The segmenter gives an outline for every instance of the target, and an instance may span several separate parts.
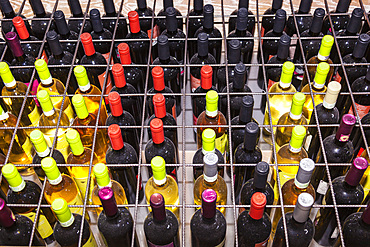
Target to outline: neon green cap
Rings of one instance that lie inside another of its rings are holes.
[[[69,143],[71,150],[73,154],[78,156],[82,154],[84,152],[84,148],[80,138],[79,132],[74,129],[69,129],[66,134],[66,138],[68,143]]]
[[[87,118],[89,114],[87,109],[85,101],[82,95],[78,94],[75,94],[72,98],[72,102],[75,109],[78,117],[79,119],[83,119]]]
[[[60,178],[61,174],[58,168],[55,160],[51,157],[47,157],[41,160],[41,166],[45,173],[49,181],[53,184],[53,181],[57,180]]]
[[[49,94],[46,90],[41,90],[37,92],[37,98],[41,106],[44,113],[52,111],[54,109]]]
[[[93,167],[93,171],[96,178],[97,183],[99,187],[103,187],[110,186],[111,182],[111,178],[110,180],[108,169],[106,165],[102,163],[98,163]]]
[[[0,62],[0,75],[5,85],[6,84],[11,83],[15,80],[11,72],[7,63],[5,62]]]
[[[300,125],[298,125],[294,127],[292,132],[292,136],[290,141],[290,145],[293,149],[300,150],[302,146],[304,138],[305,138],[306,134],[306,128]]]
[[[214,130],[210,128],[206,128],[202,133],[202,149],[207,152],[211,152],[215,150],[215,142],[216,134]]]
[[[77,80],[79,86],[85,86],[89,84],[89,79],[88,79],[86,70],[84,66],[80,65],[79,65],[74,68],[74,73]]]
[[[71,220],[72,218],[72,222],[70,223],[73,223],[73,216],[69,208],[68,207],[67,203],[64,199],[60,198],[58,198],[53,201],[51,206],[53,211],[57,217],[62,226],[67,226],[67,225]]]
[[[153,173],[153,178],[157,184],[157,182],[162,182],[161,185],[162,184],[165,182],[166,176],[165,164],[165,160],[160,156],[155,156],[151,161],[151,166]],[[161,181],[165,181],[163,182]]]
[[[4,115],[2,114],[6,113],[3,109],[1,105],[0,106],[0,115]]]
[[[295,71],[295,66],[292,62],[288,61],[286,61],[283,65],[280,80],[280,86],[282,82],[283,83],[285,87],[289,87],[291,83],[293,75],[294,69]]]
[[[302,113],[303,106],[305,102],[306,98],[306,97],[303,93],[299,92],[295,93],[292,100],[292,104],[290,112],[294,115],[298,116],[299,114],[299,117]]]
[[[2,173],[8,182],[9,186],[14,190],[14,187],[16,190],[14,191],[19,191],[22,189],[18,190],[16,189],[20,187],[24,184],[24,182],[23,178],[20,175],[17,169],[13,164],[9,163],[5,165],[4,165],[2,169]],[[22,190],[24,187],[23,185],[23,187]]]
[[[218,99],[219,97],[217,92],[213,90],[211,90],[207,92],[206,97],[206,112],[208,116],[216,116],[218,112]]]
[[[46,80],[50,78],[51,76],[49,69],[48,69],[46,61],[43,59],[37,59],[35,63],[35,67],[41,80]]]
[[[327,75],[330,69],[330,67],[328,63],[324,62],[320,62],[317,67],[316,73],[314,79],[314,85],[319,85],[320,88],[322,88],[326,81]]]
[[[48,149],[48,146],[45,139],[43,134],[40,130],[36,129],[30,133],[30,139],[33,144],[35,147],[37,153],[41,153]]]
[[[319,56],[322,56],[318,58],[321,60],[327,60],[329,57],[332,47],[334,43],[334,37],[330,35],[326,35],[322,38],[321,45],[319,51]]]

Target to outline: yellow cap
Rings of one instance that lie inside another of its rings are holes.
[[[80,137],[79,133],[74,129],[69,129],[66,134],[66,138],[68,143],[69,143],[72,153],[77,156],[81,155],[84,151],[84,148],[82,143]]]
[[[319,51],[319,59],[322,60],[327,60],[329,57],[332,47],[334,43],[334,37],[330,35],[326,35],[322,38],[321,45]]]
[[[85,86],[89,84],[89,79],[88,79],[86,70],[84,66],[80,65],[79,65],[74,68],[74,73],[77,80],[79,86]]]
[[[2,173],[5,178],[8,182],[9,186],[14,190],[15,188],[15,191],[19,191],[22,189],[18,190],[16,189],[20,187],[24,184],[24,182],[23,178],[20,175],[17,169],[13,164],[9,163],[5,165],[4,165],[2,169]],[[23,187],[22,190],[24,187],[23,185]]]
[[[202,149],[207,152],[211,152],[215,150],[215,142],[216,134],[214,130],[210,128],[206,128],[202,133]]]
[[[296,93],[295,93],[292,100],[292,104],[290,112],[294,115],[296,115],[297,116],[302,114],[303,105],[304,105],[306,98],[306,97],[303,93],[299,92],[298,92]]]
[[[51,184],[55,184],[52,182],[55,181],[59,179],[61,175],[61,174],[58,168],[55,160],[51,157],[47,157],[41,160],[41,166],[45,173],[48,179],[51,183]],[[60,181],[57,183],[58,184]]]
[[[327,75],[330,69],[330,67],[328,63],[324,62],[320,62],[317,67],[316,73],[314,79],[314,85],[317,87],[322,88],[324,85],[326,81]]]
[[[306,134],[306,128],[300,125],[298,125],[294,127],[292,132],[292,136],[290,141],[290,145],[293,149],[300,150],[302,146],[304,138],[305,138]]]
[[[51,206],[53,211],[57,217],[62,226],[67,226],[69,222],[71,222],[69,225],[73,223],[73,216],[69,208],[68,207],[67,203],[64,199],[60,198],[58,198],[53,201]]]
[[[30,133],[30,139],[34,145],[36,150],[36,152],[41,153],[48,149],[48,146],[45,139],[43,134],[40,130],[36,129]]]
[[[50,78],[51,76],[49,69],[48,69],[46,61],[43,59],[37,59],[35,63],[35,67],[41,80],[46,80]]]
[[[166,178],[165,161],[161,156],[155,156],[151,161],[151,166],[153,173],[153,177],[155,181],[162,181]]]
[[[14,81],[15,80],[11,72],[7,63],[5,62],[0,62],[0,75],[5,85]]]
[[[87,118],[89,114],[87,109],[85,101],[82,95],[78,94],[75,94],[72,98],[72,102],[75,109],[78,117],[79,119],[83,119]]]
[[[293,75],[294,69],[295,71],[295,66],[292,62],[288,61],[286,61],[283,65],[280,80],[280,86],[282,82],[283,85],[284,83],[284,87],[289,87],[291,83]]]
[[[110,180],[108,169],[106,165],[102,163],[98,163],[94,165],[93,170],[94,174],[96,178],[97,183],[99,187],[105,187],[110,185],[111,183],[111,178]]]
[[[218,99],[219,97],[217,92],[213,90],[211,90],[207,92],[206,97],[206,111],[207,115],[213,117],[217,115],[218,111]]]
[[[50,98],[49,93],[45,90],[41,90],[37,92],[37,98],[41,106],[44,113],[47,112],[49,112],[53,110],[53,105]]]

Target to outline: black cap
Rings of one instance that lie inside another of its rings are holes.
[[[283,2],[283,0],[273,0],[272,5],[272,9],[275,10],[281,9]]]
[[[169,7],[173,7],[174,5],[173,4],[173,0],[163,0],[163,5],[164,9],[167,9]]]
[[[228,43],[227,57],[228,63],[233,64],[237,64],[241,59],[241,43],[239,40],[235,39],[231,40],[229,40]]]
[[[53,31],[48,31],[46,37],[48,43],[51,51],[53,55],[59,55],[63,53],[63,49],[59,41],[59,39],[58,35],[55,31],[51,30]]]
[[[208,52],[208,37],[206,33],[200,33],[197,38],[197,42],[198,54],[199,56],[203,57],[207,56]]]
[[[359,36],[353,51],[353,56],[360,59],[360,58],[364,57],[365,54],[367,50],[368,45],[370,41],[370,36],[367,34],[362,34]]]
[[[322,29],[323,19],[325,15],[325,10],[322,8],[317,8],[314,12],[314,14],[312,22],[310,27],[310,31],[313,33],[320,33]]]
[[[247,71],[245,64],[241,62],[239,62],[234,68],[234,77],[233,88],[238,89],[240,90],[244,88],[245,84],[246,75]]]
[[[44,14],[45,12],[44,6],[43,5],[41,1],[42,0],[29,0],[31,7],[35,15],[37,15]]]
[[[244,149],[247,150],[254,150],[258,139],[259,128],[257,124],[254,122],[250,122],[245,125],[244,143]]]
[[[160,35],[157,40],[158,44],[158,55],[161,60],[166,60],[170,58],[170,51],[168,43],[168,37],[164,35]]]
[[[254,104],[254,100],[253,96],[249,95],[242,97],[242,104],[240,110],[239,117],[239,121],[240,123],[245,124],[249,123],[252,119],[253,108]]]
[[[276,33],[282,33],[285,27],[286,21],[286,11],[282,9],[278,9],[275,15],[273,30]]]
[[[13,9],[12,5],[11,5],[9,0],[0,0],[0,6],[1,10],[4,14],[13,13],[14,13],[14,9]]]
[[[289,50],[291,39],[291,37],[285,34],[281,36],[279,41],[278,44],[277,57],[284,60],[285,58],[286,60],[289,55]]]
[[[239,0],[238,8],[241,9],[239,8],[244,8],[248,9],[249,7],[249,0]]]
[[[351,17],[347,25],[346,31],[353,34],[357,34],[360,30],[362,26],[362,24],[363,10],[360,8],[355,8],[352,13]]]
[[[100,15],[100,11],[97,9],[91,9],[90,12],[90,18],[94,32],[98,32],[98,33],[103,31],[103,26],[102,21]]]
[[[63,12],[64,11],[58,10],[54,12],[54,18],[58,33],[62,35],[65,35],[69,33],[70,31],[69,27],[66,21],[65,16]]]
[[[147,5],[146,0],[137,0],[137,5],[139,9],[146,9],[147,7]]]
[[[267,179],[269,172],[269,164],[263,161],[262,161],[258,163],[255,168],[254,175],[253,185],[257,188],[262,189],[264,189],[266,185]]]
[[[349,7],[351,2],[351,0],[339,0],[337,5],[336,12],[339,13],[344,13],[348,12]]]
[[[172,7],[168,7],[166,10],[166,27],[168,31],[172,31],[173,32],[177,30],[176,9]]]
[[[370,81],[370,68],[369,68],[366,75],[366,80],[369,81]]]
[[[236,28],[238,30],[243,31],[247,29],[248,23],[248,10],[245,8],[240,8],[238,11],[237,15]]]
[[[202,11],[203,9],[203,0],[194,0],[194,10],[197,11]]]
[[[208,4],[204,6],[203,11],[204,16],[203,27],[207,29],[212,29],[214,25],[214,18],[213,13],[214,15],[214,9],[213,5],[209,4]]]
[[[301,0],[299,7],[299,12],[302,13],[306,14],[309,13],[310,9],[311,9],[312,1],[313,0]]]
[[[81,6],[79,0],[68,0],[68,4],[70,8],[70,10],[73,16],[83,15],[81,14],[83,14]]]
[[[103,0],[104,10],[105,8],[105,13],[110,14],[115,14],[116,12],[115,6],[113,0]]]

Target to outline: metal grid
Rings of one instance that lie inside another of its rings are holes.
[[[179,164],[166,164],[169,166],[180,166],[181,173],[179,169],[179,184],[180,204],[170,206],[176,206],[182,209],[180,227],[181,246],[190,246],[190,241],[186,241],[189,233],[187,231],[189,220],[186,209],[193,209],[197,206],[192,203],[187,203],[188,199],[193,200],[187,193],[186,179],[188,170],[197,165],[188,162],[186,157],[187,153],[194,150],[194,141],[190,141],[186,140],[186,134],[187,130],[191,130],[197,126],[186,124],[186,115],[185,113],[191,94],[187,88],[188,77],[188,69],[193,66],[188,63],[188,55],[185,51],[184,58],[185,63],[175,67],[182,67],[186,72],[184,77],[182,93],[172,94],[182,96],[181,100],[181,104],[183,112],[178,119],[178,123],[177,127],[181,137],[179,140],[179,150],[181,150],[181,160],[179,156]],[[233,166],[252,166],[249,164],[233,164],[233,155],[230,155],[230,164],[222,165],[231,167],[231,178],[229,182],[229,192],[231,195],[231,203],[221,206],[227,208],[232,217],[227,217],[228,225],[228,233],[228,237],[234,237],[234,239],[228,239],[229,243],[238,242],[237,227],[236,222],[238,215],[238,209],[241,207],[250,207],[247,205],[235,205]],[[149,164],[143,164],[142,160],[143,150],[145,146],[145,133],[148,126],[145,118],[147,94],[149,77],[149,68],[154,66],[148,61],[148,65],[134,65],[137,66],[146,67],[145,90],[143,94],[133,94],[129,96],[139,96],[143,97],[143,113],[141,125],[135,127],[141,129],[139,160],[138,164],[115,164],[107,166],[138,166],[138,177],[145,175],[145,170],[141,171],[140,167],[149,166]],[[362,205],[337,205],[334,195],[331,176],[330,177],[329,166],[345,165],[349,166],[351,164],[328,164],[324,149],[323,154],[324,163],[315,165],[320,166],[325,166],[333,199],[333,205],[314,205],[314,207],[332,207],[334,208],[342,246],[344,246],[343,236],[338,214],[338,207],[365,207]],[[226,58],[227,50],[227,38],[226,26],[229,16],[224,10],[224,1],[221,0],[221,16],[215,15],[215,23],[221,30],[223,38],[214,38],[214,40],[222,40],[224,49],[223,54],[224,64],[216,64],[211,66],[222,67],[234,66],[228,63]],[[269,93],[264,91],[248,93],[229,93],[229,87],[225,87],[227,88],[228,115],[224,116],[228,119],[228,124],[221,127],[227,127],[229,133],[231,132],[232,128],[240,128],[244,126],[231,125],[230,106],[230,96],[234,94],[243,95],[266,95],[268,109],[270,109],[269,98]],[[139,186],[137,186],[136,197],[137,198],[135,204],[121,205],[129,208],[133,212],[134,224],[134,229],[138,230],[139,225],[140,209],[148,207],[146,203],[138,203]],[[262,13],[259,13],[259,0],[255,1],[256,10],[255,15],[257,28],[254,37],[237,39],[255,39],[260,47],[263,39],[280,39],[278,38],[264,38],[260,36]],[[51,67],[70,67],[65,91],[64,91],[61,109],[65,101],[65,97],[73,95],[66,94],[70,78],[76,65],[76,59],[78,48],[81,44],[80,39],[78,39],[76,48],[73,59],[73,66],[48,66]],[[348,87],[349,93],[340,93],[343,95],[350,95],[352,105],[354,105],[354,95],[364,93],[352,93],[348,78],[344,67],[349,65],[344,64],[341,54],[339,53],[340,64],[333,64],[329,66],[341,67],[343,69],[344,77]],[[36,218],[37,220],[41,207],[50,207],[50,205],[41,204],[43,193],[46,185],[45,180],[42,186],[42,192],[37,205],[22,205],[8,204],[11,208],[12,206],[25,207],[36,207]],[[280,65],[266,65],[262,58],[262,64],[253,63],[246,65],[251,67],[251,72],[262,66],[264,84],[266,89],[268,83],[266,79],[265,67],[270,66],[282,66]],[[304,125],[308,127],[316,127],[318,132],[321,147],[323,148],[323,142],[320,127],[338,127],[340,124],[320,125],[316,113],[315,115],[317,125]],[[279,166],[288,166],[297,164],[278,164],[276,154],[274,135],[272,131],[272,154],[275,162],[269,166],[275,166],[277,172]],[[293,205],[283,205],[279,175],[277,175],[277,182],[279,190],[280,205],[266,207],[271,207],[280,208],[283,216],[284,214],[284,207],[293,207]],[[20,116],[25,108],[26,99],[34,96],[30,94],[30,89],[36,72],[34,68],[31,81],[21,108]],[[72,207],[83,207],[83,219],[87,209],[97,207],[97,205],[87,205],[88,195],[87,192],[82,205],[70,206]],[[364,127],[370,127],[370,125],[365,125],[358,121],[356,125],[360,130],[367,151],[369,147],[365,137]],[[188,0],[188,9],[186,15],[179,17],[185,20],[185,33],[187,33],[189,18],[197,18],[188,16],[192,5],[190,0]],[[330,25],[333,28],[331,17],[339,14],[329,13],[333,6],[329,6],[328,0],[323,0],[325,5],[326,13],[329,17]],[[20,118],[18,118],[10,144],[10,150],[18,129],[33,128],[35,127],[20,127]],[[99,126],[97,122],[95,127],[84,127],[87,128],[94,128],[93,145],[91,150],[95,149],[96,136],[98,128],[108,128],[108,126]],[[83,27],[90,8],[91,0],[89,0],[84,13],[84,17],[78,18],[65,18],[68,19],[83,19]],[[124,4],[124,0],[122,0],[116,17],[112,17],[109,19],[127,19],[127,17],[120,17]],[[291,14],[286,16],[305,16],[294,12],[293,0],[289,0]],[[93,157],[91,157],[89,165],[69,164],[67,166],[89,166],[89,177],[91,179],[91,174]],[[298,48],[303,52],[302,40],[306,39],[300,36],[298,32],[297,38],[291,38],[297,40],[299,45]],[[289,246],[289,241],[286,229],[286,221],[284,216],[283,222],[286,240],[287,238],[286,246]],[[308,80],[310,81],[307,70],[307,62],[303,55],[303,64]],[[39,55],[40,58],[46,40],[46,34],[42,41],[37,41],[42,43]],[[334,32],[335,47],[339,50],[338,39],[347,37],[337,37]],[[110,61],[114,47],[112,40],[107,40],[111,43],[109,59]],[[18,14],[22,13],[27,0],[23,0],[20,8]],[[197,40],[194,38],[185,37],[185,50],[187,50],[188,40]],[[56,0],[52,12],[53,14],[58,8],[59,0]],[[33,226],[33,232],[29,246],[31,246],[36,225],[36,219]],[[359,0],[360,7],[367,13],[364,5],[363,0]],[[149,38],[150,44],[148,58],[151,53],[153,39]],[[268,127],[272,128],[278,126],[270,124],[269,126],[260,124],[259,128]],[[49,22],[47,30],[50,28],[52,17],[50,18],[37,18],[40,19],[47,19]],[[83,225],[82,223],[81,228],[79,247],[81,246]],[[156,0],[154,0],[152,9],[154,14],[156,11]],[[56,129],[63,127],[68,128],[72,126],[60,126],[60,117]],[[313,101],[312,85],[309,81],[310,89],[310,95]],[[51,150],[51,156],[56,144],[56,138],[54,138],[53,146]],[[115,42],[124,42],[129,40],[123,39],[114,39]],[[10,151],[6,155],[5,164],[9,161]],[[360,120],[356,107],[354,107],[357,120]],[[100,96],[100,108],[104,96],[103,92]],[[298,30],[297,20],[294,17],[294,23],[297,30]],[[231,147],[232,139],[231,135],[229,135],[229,146]],[[164,17],[155,17],[153,13],[153,17],[139,17],[142,18],[166,18]],[[370,22],[366,13],[365,20],[370,26]],[[113,37],[115,36],[117,29],[117,22],[113,33]],[[29,164],[29,166],[40,166],[40,164]],[[261,57],[263,57],[263,50],[259,50]],[[106,66],[106,72],[108,72],[111,66]],[[227,86],[229,80],[227,72],[226,80]],[[1,57],[3,60],[7,47]],[[89,179],[87,183],[87,189],[91,181]],[[39,128],[55,128],[53,127],[36,127]],[[104,86],[106,85],[108,79],[105,79]],[[133,65],[123,65],[125,68]],[[100,110],[97,117],[99,119]],[[221,19],[221,21],[216,21],[217,19]],[[35,18],[26,18],[29,19],[37,19]],[[17,68],[13,66],[9,68]]]

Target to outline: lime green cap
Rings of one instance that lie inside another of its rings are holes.
[[[293,97],[292,102],[291,111],[290,109],[291,114],[295,115],[296,116],[301,116],[304,103],[305,103],[306,97],[303,93],[300,92],[296,92]]]
[[[30,139],[34,145],[37,153],[41,153],[46,152],[44,151],[48,149],[48,146],[45,139],[43,134],[40,130],[36,129],[30,133]]]
[[[215,142],[216,134],[214,130],[210,128],[206,128],[202,133],[202,149],[207,152],[211,152],[215,150]]]
[[[74,155],[80,155],[84,152],[84,148],[80,138],[79,132],[74,129],[69,129],[66,134],[66,138],[68,143],[69,143],[71,150]]]
[[[44,113],[52,111],[54,109],[49,94],[46,90],[41,90],[37,92],[37,98],[41,106]]]
[[[51,76],[49,69],[48,69],[46,61],[43,59],[37,59],[35,63],[35,67],[41,80],[46,80],[50,78]]]
[[[217,92],[213,90],[211,90],[207,92],[206,97],[206,111],[207,115],[213,117],[211,116],[216,116],[218,112],[218,99],[219,97]]]
[[[0,115],[4,115],[2,114],[6,113],[3,109],[1,105],[0,106]]]
[[[98,163],[94,165],[93,170],[94,174],[96,178],[97,183],[99,187],[103,187],[110,186],[111,182],[111,178],[110,180],[108,169],[106,165],[102,163]]]
[[[327,60],[329,57],[332,47],[334,43],[334,37],[330,35],[326,35],[322,38],[321,45],[319,51],[319,59],[322,60]]]
[[[41,160],[41,166],[45,173],[48,179],[51,184],[58,184],[61,180],[61,174],[58,168],[55,160],[51,157],[47,157]],[[57,183],[54,183],[55,182]]]
[[[9,163],[5,165],[4,165],[2,169],[2,173],[5,178],[8,182],[9,186],[15,191],[19,191],[23,189],[24,187],[24,181],[17,169],[13,164]],[[23,187],[22,185],[23,183]]]
[[[6,84],[11,83],[15,80],[13,76],[7,63],[5,62],[0,62],[0,75],[5,85]]]
[[[51,206],[53,211],[57,217],[62,226],[66,227],[72,224],[73,222],[73,216],[69,208],[68,207],[67,203],[64,199],[60,198],[58,198],[53,201]]]
[[[290,61],[286,61],[283,65],[280,80],[280,85],[284,87],[289,87],[291,83],[293,75],[295,69],[295,65],[291,62]]]
[[[160,185],[165,183],[166,179],[165,160],[160,156],[155,156],[151,161],[151,166],[153,173],[153,178],[156,184]]]
[[[85,101],[83,96],[79,94],[75,94],[72,98],[72,102],[77,114],[77,115],[79,119],[83,119],[87,118],[89,114],[87,109]]]
[[[292,136],[290,142],[290,147],[294,149],[299,151],[301,149],[303,142],[304,139],[306,135],[306,128],[300,125],[293,127]]]
[[[326,81],[327,75],[330,69],[330,67],[328,63],[324,62],[320,62],[317,67],[316,73],[314,79],[314,84],[317,88],[318,85],[321,89],[324,85]]]
[[[74,73],[77,80],[79,86],[85,86],[89,84],[89,79],[88,79],[86,70],[84,66],[80,65],[79,65],[74,68]]]

